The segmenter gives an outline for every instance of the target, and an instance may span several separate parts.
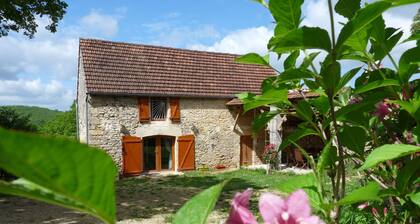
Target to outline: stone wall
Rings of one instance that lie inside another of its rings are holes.
[[[233,128],[238,111],[228,109],[225,105],[225,99],[208,99],[186,98],[180,99],[181,117],[181,123],[172,123],[169,119],[166,121],[153,121],[147,124],[140,124],[138,116],[138,106],[137,98],[129,97],[91,96],[88,103],[89,119],[89,144],[104,149],[107,153],[111,155],[121,171],[122,161],[122,149],[121,137],[124,135],[130,135],[142,137],[153,135],[168,135],[175,136],[191,134],[195,135],[196,143],[195,147],[196,161],[196,168],[205,167],[213,168],[217,165],[223,165],[227,167],[239,167],[240,154],[240,135],[251,134],[251,122],[254,115],[250,114],[239,119],[234,131]],[[254,161],[257,164],[261,163],[257,157]],[[175,154],[177,154],[177,147],[175,147]],[[177,164],[177,158],[174,162]]]
[[[92,96],[89,103],[89,111],[90,115],[89,120],[89,144],[104,149],[112,157],[121,171],[122,161],[122,144],[121,139],[123,135],[134,135],[137,127],[139,126],[138,112],[137,99],[128,97],[116,97],[96,96]]]
[[[183,134],[194,134],[196,137],[196,164],[197,168],[204,167],[208,167],[213,168],[217,165],[223,165],[227,167],[239,167],[240,139],[238,134],[233,131],[236,113],[228,109],[225,105],[226,100],[222,99],[199,99],[192,98],[188,99],[180,99],[181,117],[181,122],[180,124]]]
[[[86,90],[85,79],[85,75],[83,67],[83,62],[81,57],[80,55],[79,62],[79,68],[77,88],[77,120],[78,118],[77,124],[78,138],[80,142],[85,143],[86,143],[87,138],[86,133]]]

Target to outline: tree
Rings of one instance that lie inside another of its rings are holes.
[[[420,7],[417,12],[417,13],[413,19],[413,22],[411,26],[411,32],[413,35],[420,32]]]
[[[48,122],[41,128],[41,132],[51,135],[59,135],[74,138],[76,138],[76,107],[75,103],[73,103],[70,109],[70,110],[58,115],[52,120]]]
[[[7,1],[0,1],[0,37],[8,35],[9,31],[13,31],[18,32],[22,30],[24,35],[32,39],[36,31],[38,26],[36,22],[37,17],[49,16],[50,22],[45,28],[51,32],[56,32],[58,23],[63,17],[66,11],[68,5],[64,1],[58,0],[9,0]]]
[[[31,123],[29,115],[23,116],[25,115],[21,115],[14,110],[10,108],[5,107],[1,107],[0,110],[0,127],[6,128],[7,129],[11,129],[25,131],[34,132],[37,130],[36,126]]]

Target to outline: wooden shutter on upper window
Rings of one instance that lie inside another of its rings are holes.
[[[149,122],[150,120],[150,109],[149,98],[147,97],[141,97],[143,98],[139,98],[138,102],[139,112],[139,118],[140,122]]]
[[[170,111],[171,109],[170,116],[171,114],[170,119],[175,122],[180,122],[180,111],[179,98],[170,98]]]

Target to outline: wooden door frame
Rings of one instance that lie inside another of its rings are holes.
[[[155,166],[156,166],[154,170],[146,170],[149,171],[166,171],[175,170],[175,160],[174,162],[175,156],[175,147],[176,137],[167,135],[155,135],[151,136],[144,137],[145,141],[146,140],[149,138],[155,138]],[[168,137],[172,138],[172,151],[171,155],[172,163],[172,168],[170,169],[162,169],[161,158],[162,154],[161,139],[163,137]]]

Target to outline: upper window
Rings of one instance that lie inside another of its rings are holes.
[[[151,108],[151,120],[165,120],[167,116],[167,99],[163,98],[151,98],[151,104],[150,102]]]

